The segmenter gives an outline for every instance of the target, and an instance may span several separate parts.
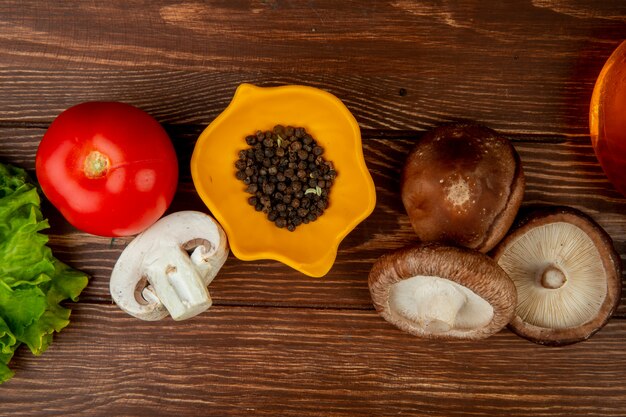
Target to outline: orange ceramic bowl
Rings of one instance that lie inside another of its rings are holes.
[[[364,161],[359,127],[354,117],[340,100],[329,93],[315,88],[295,85],[265,88],[242,83],[237,90],[230,104],[202,133],[196,143],[191,162],[191,171],[195,187],[204,202],[226,231],[231,249],[235,256],[243,260],[272,259],[279,261],[307,275],[317,277],[325,275],[333,265],[339,245],[343,238],[373,211],[376,199],[374,184]],[[256,212],[246,201],[250,195],[245,192],[245,185],[235,177],[236,171],[234,165],[240,150],[248,148],[244,138],[258,130],[270,130],[277,124],[303,127],[325,149],[324,158],[333,162],[338,175],[330,191],[328,208],[316,221],[300,226],[293,232],[278,228],[260,212]]]

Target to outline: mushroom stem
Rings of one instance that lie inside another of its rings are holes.
[[[208,286],[212,281],[221,267],[223,262],[219,257],[215,257],[215,254],[210,242],[203,240],[193,251],[190,256],[191,261],[194,265],[204,282],[205,286]]]
[[[567,281],[566,275],[564,273],[561,269],[554,265],[550,265],[545,268],[541,275],[540,282],[543,288],[550,289],[558,289],[562,287]]]
[[[393,287],[391,297],[391,304],[398,313],[429,333],[435,333],[448,332],[454,327],[459,313],[467,301],[467,297],[452,284],[443,279],[436,277],[419,276],[400,282]]]
[[[153,290],[157,297],[166,308],[174,320],[183,320],[199,314],[209,308],[212,302],[202,276],[185,251],[178,246],[170,245],[155,245],[154,249],[145,256],[145,271]]]

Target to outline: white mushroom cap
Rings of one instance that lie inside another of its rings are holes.
[[[494,252],[494,258],[515,283],[518,294],[516,315],[511,324],[512,329],[522,336],[541,344],[562,345],[586,339],[602,327],[616,307],[620,297],[621,279],[619,259],[608,236],[595,222],[579,211],[569,208],[557,208],[538,210],[531,214],[501,242]]]
[[[112,298],[120,308],[129,314],[144,320],[160,320],[169,314],[176,320],[183,320],[199,313],[210,307],[211,301],[207,288],[226,260],[229,252],[226,235],[220,225],[209,215],[194,211],[181,211],[164,217],[134,239],[125,249],[118,260],[111,275],[110,288]]]

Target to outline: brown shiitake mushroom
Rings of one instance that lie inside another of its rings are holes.
[[[402,200],[413,227],[421,242],[437,242],[468,247],[485,253],[494,247],[504,236],[513,222],[520,206],[524,194],[525,182],[521,163],[518,155],[508,140],[489,128],[473,124],[455,124],[436,128],[425,134],[409,154],[403,170],[401,189]]]
[[[369,276],[369,288],[374,305],[383,318],[400,329],[420,337],[435,339],[483,339],[504,328],[512,317],[516,300],[515,286],[505,273],[491,258],[477,251],[434,244],[426,244],[405,248],[383,256],[375,262]]]
[[[564,345],[586,340],[604,326],[619,304],[621,293],[621,262],[609,236],[595,221],[580,211],[566,207],[542,207],[530,211],[512,230],[494,250],[493,257],[515,283],[519,295],[515,316],[509,326],[517,334],[534,342],[546,345]]]

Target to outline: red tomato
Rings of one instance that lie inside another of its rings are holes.
[[[176,189],[178,178],[178,164],[174,148],[166,132],[156,120],[142,110],[127,104],[115,102],[87,102],[71,107],[59,115],[49,127],[39,146],[36,157],[36,174],[44,194],[71,224],[77,228],[92,234],[111,237],[132,235],[143,231],[161,217],[171,202]]]

